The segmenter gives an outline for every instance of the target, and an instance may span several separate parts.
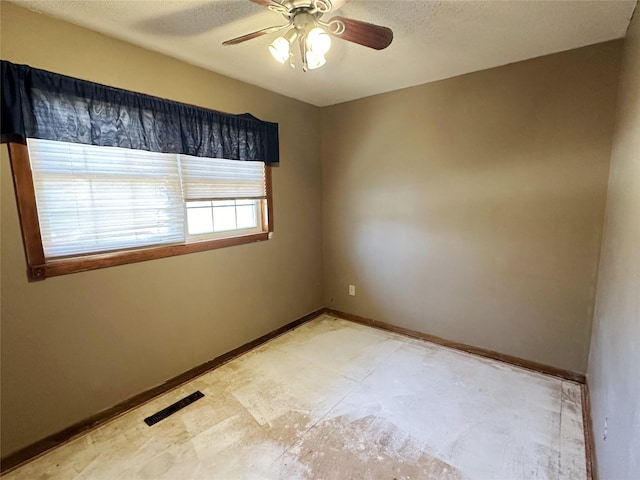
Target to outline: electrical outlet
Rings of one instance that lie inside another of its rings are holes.
[[[605,417],[604,421],[603,434],[603,441],[605,441],[607,440],[608,430],[608,417]]]
[[[349,285],[349,294],[350,296],[354,296],[356,295],[355,290],[355,286],[353,285]]]

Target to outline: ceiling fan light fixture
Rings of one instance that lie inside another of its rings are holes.
[[[277,37],[269,46],[269,50],[274,58],[279,62],[283,64],[290,60],[291,56],[290,49],[291,44],[295,41],[298,36],[297,32],[293,27],[283,36]]]
[[[331,38],[327,32],[320,27],[315,27],[310,30],[307,36],[307,41],[308,47],[315,55],[324,56],[329,50],[331,46]]]
[[[290,54],[290,44],[284,37],[280,36],[275,39],[269,46],[269,50],[273,57],[279,62],[283,64],[289,60]]]
[[[312,50],[306,50],[306,62],[308,70],[313,70],[322,67],[326,62],[324,55],[318,54]]]

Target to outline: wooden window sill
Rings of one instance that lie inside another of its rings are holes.
[[[50,277],[139,262],[198,252],[263,241],[269,239],[269,233],[262,233],[204,241],[195,243],[183,244],[104,253],[66,259],[51,260],[41,265],[30,266],[30,273],[31,279],[44,279]]]

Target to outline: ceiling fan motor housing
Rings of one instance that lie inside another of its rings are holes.
[[[294,15],[293,19],[293,23],[295,27],[298,31],[304,32],[309,25],[313,25],[316,23],[317,15],[311,14],[304,11],[300,11]]]
[[[289,15],[294,15],[299,11],[305,11],[313,13],[319,12],[320,13],[326,13],[330,10],[332,5],[330,1],[324,0],[286,0],[281,3],[289,11]]]

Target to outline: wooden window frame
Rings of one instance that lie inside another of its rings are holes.
[[[27,144],[9,142],[8,148],[21,229],[28,268],[27,272],[29,280],[40,280],[50,277],[132,263],[252,243],[267,240],[274,229],[272,184],[271,169],[270,165],[265,165],[265,181],[267,194],[266,201],[263,200],[263,220],[261,233],[216,239],[210,239],[199,242],[160,246],[154,246],[103,253],[84,255],[72,258],[46,260],[43,248],[33,178]]]

